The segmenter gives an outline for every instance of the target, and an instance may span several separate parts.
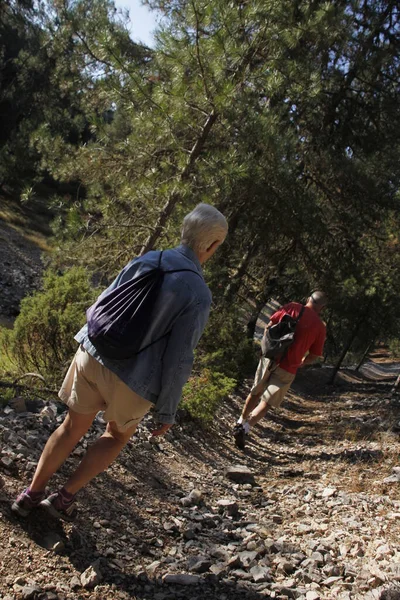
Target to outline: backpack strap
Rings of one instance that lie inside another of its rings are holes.
[[[289,347],[287,347],[284,351],[282,355],[280,357],[278,361],[272,360],[270,367],[271,366],[272,368],[275,364],[275,368],[280,365],[280,364],[285,357],[289,349]],[[302,305],[299,315],[295,321],[297,326],[298,323],[300,319],[303,314],[305,309],[305,305]]]
[[[186,272],[190,272],[194,273],[200,277],[202,280],[203,278],[203,277],[199,272],[192,269],[182,268],[184,269],[181,269],[163,270],[164,273],[169,273]],[[158,264],[158,267],[160,270],[161,266],[161,262],[163,251],[162,249],[160,252]]]
[[[300,311],[299,315],[296,320],[296,326],[299,321],[301,317],[302,316],[305,309],[305,305],[302,305],[301,311]]]
[[[164,274],[168,273],[187,272],[191,272],[195,274],[199,277],[204,281],[203,277],[202,276],[199,272],[192,269],[188,269],[182,268],[184,269],[163,270]],[[136,354],[137,355],[144,351],[144,350],[148,348],[162,339],[170,334],[172,330],[172,327],[171,329],[155,340],[154,340],[139,350]],[[158,264],[158,268],[161,268],[161,260],[163,251],[160,251],[159,259]]]
[[[163,252],[163,250],[161,250],[159,256],[158,266],[157,266],[160,270],[161,266],[161,260]]]

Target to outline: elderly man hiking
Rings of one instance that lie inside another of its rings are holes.
[[[247,398],[241,415],[233,431],[236,446],[243,450],[246,442],[246,437],[251,427],[260,421],[266,414],[270,406],[276,408],[280,406],[295,377],[298,368],[313,363],[318,357],[322,356],[326,335],[326,327],[319,315],[327,303],[326,295],[320,291],[315,291],[310,295],[305,306],[296,302],[292,302],[284,306],[272,315],[268,324],[266,330],[279,323],[289,314],[295,327],[293,341],[280,358],[275,360],[261,357],[255,376],[254,386]]]
[[[200,204],[184,218],[180,246],[162,252],[152,251],[131,261],[120,273],[111,285],[87,312],[87,323],[79,332],[75,338],[80,345],[58,394],[70,409],[65,420],[49,438],[41,456],[31,484],[13,503],[12,510],[24,517],[39,505],[55,517],[70,521],[77,515],[75,496],[78,491],[112,463],[135,431],[142,418],[153,406],[158,424],[152,435],[162,435],[172,426],[183,387],[192,371],[193,353],[207,322],[211,303],[211,294],[203,278],[201,265],[210,259],[227,234],[227,220],[217,209],[207,204]],[[88,431],[98,411],[104,411],[104,418],[107,422],[106,431],[89,449],[62,489],[45,498],[45,489],[49,480],[59,469],[82,437]]]

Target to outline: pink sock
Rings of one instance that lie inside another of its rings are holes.
[[[33,501],[36,500],[44,495],[44,491],[35,492],[31,491],[30,487],[28,487],[26,491],[26,492]]]

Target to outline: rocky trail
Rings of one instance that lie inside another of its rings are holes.
[[[303,370],[282,408],[253,430],[245,453],[235,449],[230,433],[247,391],[246,387],[224,403],[211,429],[205,433],[194,423],[183,420],[158,442],[150,440],[150,420],[145,422],[112,467],[79,495],[80,512],[74,524],[57,523],[39,510],[24,521],[12,515],[9,502],[28,483],[44,442],[63,417],[61,404],[32,397],[27,401],[4,406],[0,411],[0,471],[3,485],[0,491],[0,599],[5,600],[33,599],[62,600],[70,599],[203,600],[261,600],[265,598],[308,600],[339,599],[400,599],[400,403],[388,394],[400,365],[375,361],[366,365],[360,373],[341,371],[336,386],[326,386],[329,368]],[[51,486],[61,484],[87,445],[105,428],[99,417]]]

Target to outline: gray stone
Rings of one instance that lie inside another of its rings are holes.
[[[189,540],[191,540],[195,538],[196,537],[196,533],[194,529],[187,529],[183,531],[183,535],[184,539]]]
[[[238,579],[243,580],[251,580],[252,578],[252,574],[241,569],[237,569],[232,571],[231,571],[230,575]]]
[[[201,579],[198,575],[184,574],[171,574],[167,573],[162,577],[162,581],[167,584],[188,585],[195,585],[199,583]]]
[[[258,565],[254,565],[250,570],[251,575],[252,575],[255,582],[255,583],[259,583],[271,581],[271,569],[267,567],[263,567]]]
[[[243,551],[238,554],[238,557],[241,565],[245,568],[249,568],[255,560],[259,554],[255,551]]]
[[[273,584],[273,589],[279,592],[280,595],[289,598],[296,599],[300,594],[295,588],[289,587],[286,585],[277,584]]]
[[[400,473],[393,473],[393,474],[383,479],[383,483],[399,483],[400,481]]]
[[[208,559],[205,557],[191,557],[188,561],[188,570],[195,573],[204,573],[210,569],[212,562]]]
[[[306,600],[320,600],[321,597],[319,593],[313,590],[306,592]]]
[[[44,548],[54,551],[59,553],[63,551],[65,547],[64,543],[58,534],[54,532],[49,532],[42,540],[42,544]]]
[[[323,490],[322,494],[322,498],[329,498],[335,495],[337,491],[337,488],[333,487],[327,487]]]
[[[200,503],[202,499],[202,493],[201,491],[197,489],[193,489],[189,494],[188,497],[194,506]]]
[[[2,456],[0,460],[1,464],[6,468],[9,468],[13,466],[13,459],[8,456]]]
[[[55,407],[48,405],[49,406],[45,406],[40,412],[40,415],[43,417],[48,417],[49,420],[53,420],[56,417],[57,411]]]
[[[329,587],[340,581],[342,581],[342,578],[340,577],[330,577],[322,581],[322,585]]]
[[[254,476],[250,469],[248,467],[241,465],[233,465],[226,470],[226,477],[234,482],[244,484],[248,483],[252,484],[255,483]]]
[[[290,562],[284,559],[279,564],[279,570],[284,573],[289,575],[294,573],[296,571],[296,567]]]
[[[75,590],[81,587],[81,582],[79,578],[75,575],[71,578],[70,583],[70,588],[71,590]]]
[[[209,569],[211,573],[218,576],[225,572],[226,570],[226,566],[222,563],[218,563],[216,564],[212,564]]]
[[[91,589],[97,585],[102,579],[102,573],[101,573],[99,561],[96,561],[81,574],[80,580],[82,586],[88,589]]]
[[[161,563],[161,561],[157,560],[155,561],[153,561],[150,565],[146,567],[146,571],[151,575],[153,575],[158,568],[160,567]]]
[[[235,516],[239,513],[239,508],[237,502],[234,500],[224,499],[220,499],[217,503],[218,506],[222,513],[223,512],[224,512],[230,516]]]
[[[319,552],[313,552],[311,556],[311,560],[315,561],[315,562],[318,566],[322,566],[324,563],[324,559],[323,555]]]
[[[19,443],[20,439],[13,431],[9,429],[5,429],[2,434],[2,438],[4,442],[11,446],[15,446]]]
[[[34,599],[40,594],[43,592],[42,588],[36,585],[26,585],[22,588],[21,592],[21,596],[23,600],[29,600]]]

